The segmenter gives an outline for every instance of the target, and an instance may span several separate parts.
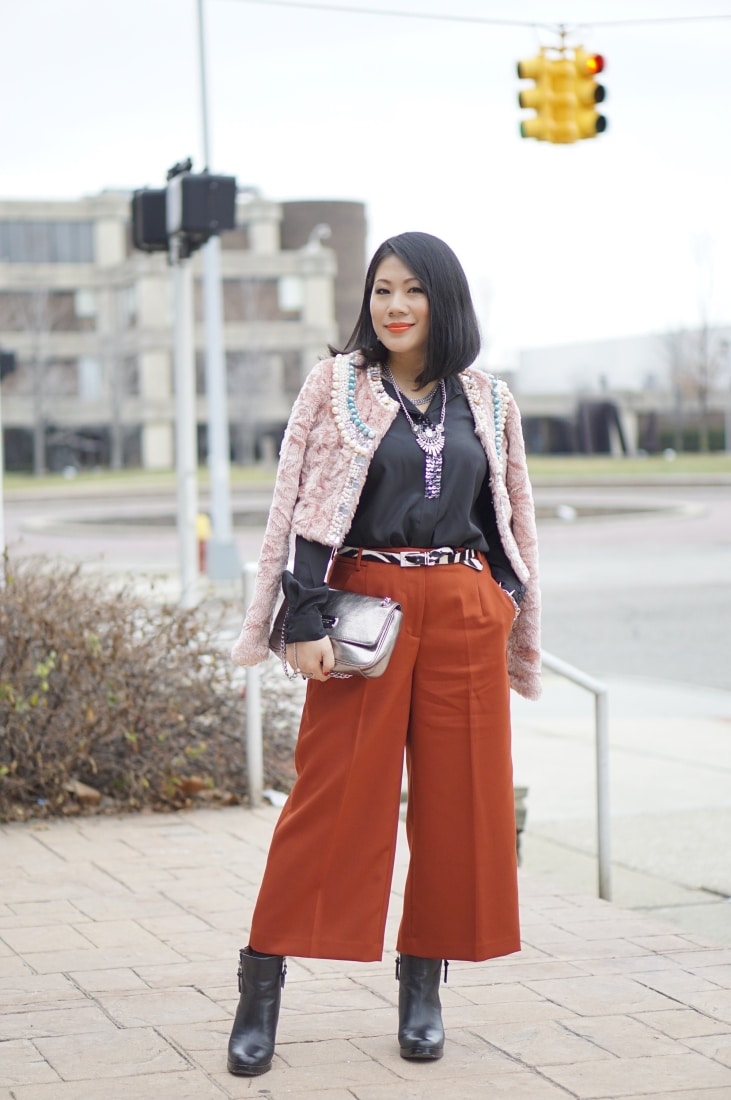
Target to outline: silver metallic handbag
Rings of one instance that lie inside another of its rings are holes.
[[[324,629],[332,644],[335,663],[331,676],[341,679],[356,675],[368,678],[380,677],[386,669],[400,631],[403,615],[401,605],[388,597],[373,597],[330,588],[322,615]],[[269,640],[269,647],[281,660],[288,677],[294,678],[287,666],[285,630],[288,609],[286,599],[282,604],[275,619]]]

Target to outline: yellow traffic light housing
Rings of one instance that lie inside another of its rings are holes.
[[[535,110],[535,116],[520,122],[521,137],[539,140],[551,140],[549,134],[552,124],[552,90],[549,75],[549,61],[542,49],[540,54],[532,58],[517,62],[517,73],[519,78],[533,80],[534,86],[521,91],[518,97],[519,105],[523,108]]]
[[[578,129],[576,115],[575,76],[574,66],[569,59],[560,58],[549,61],[549,73],[553,94],[552,99],[553,117],[549,140],[554,143],[566,144],[575,142],[578,138]]]
[[[581,47],[572,50],[562,45],[554,50],[555,56],[549,56],[547,47],[542,47],[539,55],[518,63],[517,70],[519,78],[534,81],[533,87],[520,91],[518,98],[521,107],[533,109],[536,114],[520,123],[521,136],[551,143],[568,144],[595,136],[607,129],[607,119],[596,110],[596,105],[605,100],[605,88],[597,82],[596,77],[604,68],[604,58],[598,54],[590,54]]]
[[[606,131],[608,120],[595,109],[597,104],[604,102],[607,90],[595,78],[604,70],[604,57],[599,54],[590,54],[578,46],[574,53],[574,62],[577,106],[576,115],[579,139],[591,138]]]

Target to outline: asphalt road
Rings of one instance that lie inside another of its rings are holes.
[[[544,603],[543,632],[544,648],[596,676],[636,676],[731,690],[731,485],[715,487],[613,489],[537,490],[536,497],[544,514],[552,507],[587,505],[598,500],[604,505],[652,507],[647,513],[567,521],[544,519],[539,524],[542,584]]]
[[[731,484],[710,486],[612,488],[606,487],[536,488],[544,607],[543,629],[545,649],[596,676],[639,676],[731,690]],[[172,495],[114,496],[95,495],[60,483],[58,493],[7,497],[4,507],[7,544],[24,552],[96,562],[111,570],[164,571],[176,566],[177,547]],[[262,535],[260,526],[236,526],[236,538],[242,560],[255,560]],[[235,505],[261,513],[266,502],[259,493],[238,498]],[[578,514],[574,520],[559,520],[569,506]],[[597,507],[611,510],[602,516],[581,515]],[[170,515],[170,526],[160,526],[160,515]]]

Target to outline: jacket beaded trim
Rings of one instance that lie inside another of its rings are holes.
[[[342,545],[351,526],[373,454],[401,407],[386,393],[378,366],[364,368],[357,354],[323,360],[311,370],[295,402],[285,431],[270,511],[259,560],[253,598],[231,656],[238,665],[251,666],[268,658],[268,639],[282,579],[295,535],[336,548]],[[508,666],[512,688],[529,699],[540,696],[540,599],[535,516],[518,407],[505,382],[470,367],[458,376],[473,414],[476,433],[486,453],[499,535],[512,567],[527,589],[508,643]]]

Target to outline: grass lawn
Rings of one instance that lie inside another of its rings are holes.
[[[102,486],[111,493],[132,493],[137,489],[145,491],[156,490],[174,490],[176,486],[176,471],[151,471],[139,469],[131,469],[116,471],[101,468],[96,470],[81,471],[70,479],[61,473],[49,474],[36,478],[32,474],[6,473],[4,479],[5,491],[26,491],[56,489],[71,494],[75,491],[98,486]],[[268,487],[274,482],[274,469],[270,467],[243,467],[231,466],[230,479],[232,487]],[[200,487],[207,487],[210,482],[208,467],[201,467],[198,471],[198,483]]]
[[[528,463],[531,476],[545,478],[555,477],[559,478],[574,477],[578,478],[650,476],[654,477],[684,475],[731,475],[731,454],[715,452],[708,454],[679,454],[670,460],[660,455],[640,457],[623,457],[574,455],[556,456],[528,455]]]
[[[570,478],[580,480],[611,478],[710,475],[731,475],[731,454],[715,452],[711,454],[680,454],[670,461],[661,455],[633,458],[602,456],[555,456],[529,455],[528,460],[531,477],[543,480]],[[36,478],[29,474],[7,473],[4,478],[5,492],[19,491],[24,492],[56,490],[68,496],[100,487],[110,494],[174,490],[176,485],[175,471],[149,471],[137,469],[118,471],[100,469],[95,471],[82,471],[70,479],[59,473]],[[273,483],[274,471],[272,467],[245,467],[231,466],[230,477],[232,489],[269,488]],[[201,488],[209,486],[209,470],[200,467],[198,481]]]

